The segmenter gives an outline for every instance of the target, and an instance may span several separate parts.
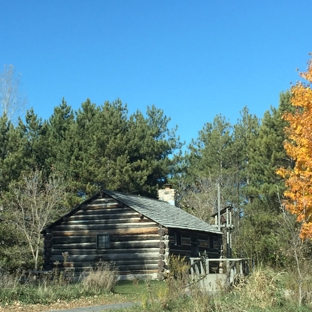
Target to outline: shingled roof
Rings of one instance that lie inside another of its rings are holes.
[[[213,233],[222,234],[217,228],[203,221],[179,208],[172,205],[164,201],[133,195],[105,190],[104,193],[110,196],[118,201],[135,210],[141,214],[154,221],[168,228],[173,228],[193,230],[202,231]]]
[[[222,234],[217,228],[203,221],[179,208],[172,205],[164,201],[140,196],[106,190],[100,192],[109,196],[129,207],[148,218],[167,228],[172,228],[202,231],[211,233]],[[42,230],[42,233],[45,233],[47,229],[62,221],[64,217],[73,215],[81,209],[82,205],[87,204],[91,204],[92,202],[100,197],[100,193],[98,193],[78,205],[65,215]]]

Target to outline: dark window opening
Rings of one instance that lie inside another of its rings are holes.
[[[110,239],[109,234],[98,234],[97,237],[97,248],[110,248]]]
[[[175,232],[174,239],[175,237],[175,246],[181,246],[182,244],[182,236],[180,232]]]

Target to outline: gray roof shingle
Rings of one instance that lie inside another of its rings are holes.
[[[174,228],[192,230],[203,231],[211,233],[222,234],[216,227],[212,226],[192,215],[179,208],[172,205],[164,201],[133,195],[111,191],[106,190],[103,192],[126,205],[135,210],[141,214],[154,221],[168,228]]]

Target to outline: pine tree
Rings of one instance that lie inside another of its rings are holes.
[[[217,115],[212,123],[206,123],[200,132],[198,138],[192,141],[188,148],[190,148],[184,159],[185,171],[179,185],[180,205],[194,214],[203,217],[207,221],[216,208],[217,201],[217,184],[220,183],[221,187],[221,206],[224,207],[230,203],[230,198],[233,194],[233,156],[232,126],[223,116]],[[205,211],[204,215],[202,210]]]
[[[281,178],[277,176],[275,171],[283,164],[289,163],[283,145],[285,137],[283,130],[286,125],[285,121],[282,119],[282,115],[285,111],[290,110],[290,92],[280,94],[280,101],[278,109],[272,108],[264,114],[259,130],[259,134],[255,139],[249,151],[249,163],[247,168],[248,176],[248,181],[245,192],[247,201],[245,203],[243,210],[243,217],[240,222],[239,235],[237,239],[237,249],[241,252],[240,256],[245,256],[252,257],[258,261],[264,263],[283,265],[285,260],[282,247],[285,242],[286,232],[280,231],[283,220],[281,213],[279,199],[283,192],[283,182]],[[249,237],[248,243],[243,240],[244,237]]]
[[[49,156],[46,162],[48,168],[62,172],[68,174],[68,179],[70,176],[68,170],[73,151],[72,136],[72,131],[74,124],[74,114],[70,106],[67,105],[66,101],[62,98],[62,103],[58,106],[54,108],[53,115],[49,118],[47,130],[48,145],[49,153],[48,151]]]

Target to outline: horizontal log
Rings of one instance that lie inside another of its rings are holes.
[[[190,238],[186,238],[182,237],[181,239],[182,245],[190,246],[191,244],[191,239]],[[174,239],[173,240],[174,242]]]
[[[212,237],[217,235],[218,234],[209,233],[200,231],[186,230],[171,228],[169,228],[169,235],[170,237],[174,237],[175,233],[178,232],[182,234],[180,235],[184,238],[190,238],[195,236],[198,239],[207,240],[208,238],[209,237],[214,238]]]
[[[155,240],[160,241],[160,236],[157,234],[148,234],[143,233],[135,235],[130,234],[124,235],[110,235],[110,238],[111,242],[119,242],[136,241],[142,241],[140,240],[149,241],[153,241]]]
[[[93,243],[75,243],[69,244],[71,243],[64,244],[60,244],[62,243],[56,244],[54,243],[52,247],[54,251],[55,250],[58,249],[63,250],[60,252],[63,252],[67,250],[68,249],[75,249],[79,248],[79,250],[86,249],[96,249],[96,244],[94,236],[93,238]]]
[[[148,242],[150,241],[154,242],[155,241],[159,241],[159,235],[150,234],[144,235],[146,234],[139,234],[137,235],[110,235],[110,241],[113,242],[128,242],[132,243],[138,241],[144,241]],[[73,244],[88,243],[92,243],[96,242],[94,236],[54,236],[52,242],[54,244]]]
[[[109,215],[127,213],[137,213],[136,211],[128,207],[122,207],[124,208],[117,207],[115,208],[111,208],[92,210],[78,210],[75,214],[76,216],[85,215],[83,216],[91,215],[89,216],[101,214],[102,215]]]
[[[150,270],[157,270],[158,268],[158,264],[156,263],[151,264],[147,264],[141,263],[143,264],[124,265],[116,265],[115,268],[118,272],[123,271],[128,271],[139,270],[143,271]],[[95,271],[97,270],[93,267],[95,266],[88,266],[84,264],[81,266],[77,266],[76,263],[72,262],[68,262],[68,263],[60,265],[59,268],[79,268],[83,267],[88,271],[93,270],[91,271]]]
[[[63,230],[67,231],[74,230],[95,230],[116,229],[122,229],[135,228],[156,227],[158,230],[158,226],[157,223],[153,222],[147,222],[143,223],[118,223],[98,224],[88,224],[78,225],[66,224],[56,225],[53,227],[53,231],[58,231]]]
[[[117,274],[118,276],[131,275],[145,275],[158,273],[159,270],[157,269],[151,269],[145,270],[147,269],[137,270],[139,269],[131,271],[127,270],[119,270]],[[85,276],[90,269],[90,267],[84,266],[80,267],[73,267],[75,275],[82,276],[79,278],[83,278]],[[46,267],[53,268],[53,266],[48,266]],[[85,271],[86,273],[81,273]]]
[[[134,248],[159,248],[159,241],[155,240],[156,241],[139,241],[117,242],[110,242],[110,249],[123,248],[123,249]],[[80,249],[78,250],[87,249],[95,249],[97,248],[95,240],[95,238],[93,238],[93,243],[75,243],[69,244],[71,243],[63,244],[53,244],[53,249],[62,249],[63,251],[67,249]]]
[[[157,258],[158,259],[153,258],[149,259],[119,259],[121,258],[114,260],[114,264],[117,266],[128,265],[139,265],[150,264],[154,264],[158,263],[159,259]]]
[[[144,261],[144,260],[153,259],[158,262],[159,258],[159,257],[158,253],[150,253],[146,254],[142,253],[135,253],[137,254],[131,253],[121,253],[119,254],[110,254],[104,255],[106,254],[98,255],[69,255],[68,259],[66,260],[69,262],[85,262],[83,261],[90,262],[99,262],[100,260],[105,261],[116,261],[121,258],[124,259],[128,259]],[[57,261],[61,262],[65,261],[62,255],[53,255],[49,258],[51,262]]]
[[[201,247],[206,248],[210,248],[210,241],[199,240],[198,242],[198,246]]]
[[[169,242],[169,246],[170,250],[176,250],[176,249],[185,251],[190,250],[192,249],[191,245],[185,245],[177,246],[173,243],[175,242]],[[203,251],[211,252],[220,251],[217,249],[210,248],[203,246],[197,245],[197,248],[199,252],[205,252]]]
[[[117,269],[120,271],[127,271],[140,270],[144,271],[149,270],[158,270],[158,265],[157,263],[155,264],[148,264],[138,265],[134,265],[118,266],[117,264]]]
[[[85,214],[75,214],[70,217],[70,220],[91,220],[108,219],[118,219],[122,217],[125,218],[139,218],[139,213],[135,212],[133,210],[131,211],[125,211],[117,213],[113,212],[112,213],[98,214],[89,214],[91,213]]]
[[[155,223],[155,222],[145,218],[142,219],[138,217],[133,218],[125,217],[121,214],[119,219],[115,218],[113,219],[101,217],[96,220],[84,220],[86,219],[74,220],[70,219],[66,222],[64,222],[66,226],[71,225],[69,226],[79,225],[83,226],[88,225],[111,225],[128,223],[134,224]]]
[[[136,260],[130,259],[117,259],[114,261],[104,261],[104,263],[112,264],[117,267],[120,266],[134,265],[138,265],[145,266],[143,265],[158,264],[159,266],[159,260],[155,259],[134,259]],[[77,261],[73,262],[67,262],[72,268],[72,266],[77,267],[83,267],[83,266],[95,268],[99,262],[89,261],[80,261],[82,262]],[[58,267],[63,267],[63,261],[59,263]],[[50,259],[47,263],[53,264],[54,263]]]
[[[110,249],[112,248],[106,249],[84,249],[80,248],[78,249],[69,249],[68,251],[69,255],[102,255],[106,256],[112,254],[124,254],[126,249]],[[132,249],[128,248],[126,251],[127,253],[132,254],[130,253],[137,254],[146,254],[155,253],[155,254],[159,253],[159,248],[140,248]],[[64,249],[54,249],[54,247],[51,251],[52,256],[53,255],[60,255],[65,252]]]
[[[107,233],[111,235],[115,235],[120,234],[120,235],[133,234],[158,234],[158,228],[156,227],[150,227],[148,228],[133,228],[113,229],[102,229],[101,231],[97,230],[76,230],[58,231],[54,231],[53,229],[53,236],[95,236],[98,234],[103,234]]]
[[[88,204],[87,206],[87,210],[93,210],[104,209],[115,208],[119,208],[122,206],[117,203],[105,203],[101,204]]]
[[[130,270],[126,271],[119,271],[119,275],[137,275],[135,274],[141,275],[154,274],[159,272],[157,268],[156,270],[138,270],[128,271]]]
[[[98,204],[113,203],[118,203],[118,201],[116,199],[109,197],[105,198],[100,198],[94,199],[91,203],[90,201],[88,205],[93,204]]]

